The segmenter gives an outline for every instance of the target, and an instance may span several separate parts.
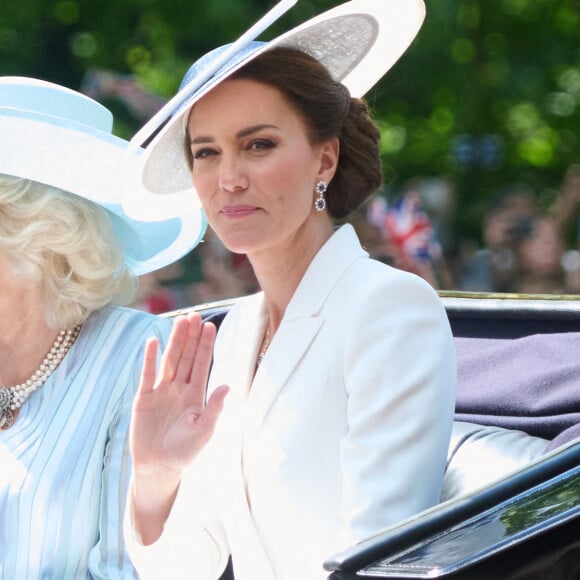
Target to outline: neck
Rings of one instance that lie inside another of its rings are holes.
[[[273,334],[278,327],[289,303],[310,264],[320,249],[332,235],[333,229],[329,221],[328,227],[315,229],[310,235],[298,235],[282,244],[253,254],[248,256],[253,268],[260,286],[264,293],[270,322],[270,330]]]

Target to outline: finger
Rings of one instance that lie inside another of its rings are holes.
[[[182,350],[186,339],[189,325],[186,317],[181,316],[176,318],[166,347],[161,360],[160,377],[163,382],[170,382],[174,380],[177,368],[181,355]]]
[[[144,395],[152,391],[154,387],[157,375],[157,355],[159,340],[153,337],[147,340],[145,347],[140,381],[138,391],[138,395]]]
[[[189,382],[192,372],[192,366],[194,362],[202,329],[202,316],[198,313],[194,313],[187,317],[188,323],[188,330],[181,353],[180,359],[176,368],[175,380],[184,383]]]
[[[189,378],[189,383],[203,385],[203,389],[198,390],[200,397],[199,404],[203,405],[205,401],[207,383],[211,366],[216,333],[216,326],[212,323],[204,323],[202,327],[197,349],[191,370],[191,374]]]
[[[207,403],[201,415],[197,420],[197,427],[201,435],[206,439],[210,438],[214,431],[216,423],[223,409],[225,398],[229,392],[229,387],[222,385],[214,390]]]
[[[205,323],[201,328],[196,351],[192,363],[190,374],[186,382],[189,386],[188,393],[188,397],[190,404],[198,408],[204,408],[206,401],[206,395],[209,372],[212,363],[213,347],[215,339],[216,331],[215,325],[211,323]]]

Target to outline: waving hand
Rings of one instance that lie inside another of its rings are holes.
[[[199,313],[176,319],[168,345],[162,357],[159,371],[156,364],[158,345],[157,339],[149,339],[146,348],[140,384],[134,403],[131,430],[131,448],[135,470],[166,470],[179,476],[182,470],[197,454],[211,437],[228,389],[224,386],[217,389],[206,403],[206,389],[216,331],[215,326],[210,323],[203,324]]]
[[[214,324],[204,324],[199,313],[176,319],[166,350],[162,357],[159,371],[157,365],[158,339],[150,339],[146,346],[140,384],[134,401],[131,425],[130,442],[133,461],[132,498],[133,524],[146,545],[158,539],[175,499],[183,468],[190,463],[210,439],[227,393],[228,387],[218,387],[206,403],[206,389],[216,332]]]

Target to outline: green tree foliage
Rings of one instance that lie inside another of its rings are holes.
[[[382,127],[385,170],[395,189],[414,176],[447,176],[455,182],[458,200],[456,231],[469,236],[477,232],[486,201],[503,184],[526,181],[536,192],[541,204],[550,204],[568,165],[580,161],[580,12],[577,0],[427,0],[427,19],[414,45],[368,96]],[[78,89],[86,72],[92,69],[104,69],[134,76],[145,89],[164,97],[172,95],[188,65],[205,51],[236,38],[275,2],[271,0],[40,0],[3,0],[0,10],[0,74],[33,75]],[[299,0],[298,4],[262,37],[266,39],[336,4],[336,0]],[[115,130],[126,136],[142,123],[117,106],[113,108],[120,121]]]

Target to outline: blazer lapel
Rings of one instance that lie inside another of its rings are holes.
[[[309,317],[287,321],[281,325],[270,345],[266,355],[257,370],[248,398],[248,409],[247,424],[253,425],[256,429],[260,427],[277,397],[288,381],[292,373],[315,338],[322,324],[322,320],[318,317]]]
[[[252,382],[248,398],[247,423],[257,429],[261,426],[274,402],[317,335],[325,320],[321,315],[323,305],[342,274],[355,260],[369,256],[361,247],[352,226],[347,225],[340,228],[320,250],[306,272],[287,308],[281,324]],[[251,361],[255,361],[263,336],[267,319],[264,302],[261,303],[258,317],[259,323],[252,323],[256,332],[250,341],[250,329],[248,333],[248,343],[245,348],[252,349],[252,353],[245,351]],[[248,313],[248,325],[251,319],[256,320],[256,310]],[[247,368],[248,374],[253,373],[253,369]]]
[[[267,316],[263,294],[260,293],[243,298],[236,313],[236,319],[227,342],[230,346],[228,353],[229,358],[227,368],[217,369],[216,376],[212,377],[212,386],[224,383],[228,383],[227,377],[234,377],[236,387],[243,393],[244,397],[250,392],[255,372],[255,363],[259,349],[262,343],[267,320]],[[223,372],[224,378],[220,376]]]

